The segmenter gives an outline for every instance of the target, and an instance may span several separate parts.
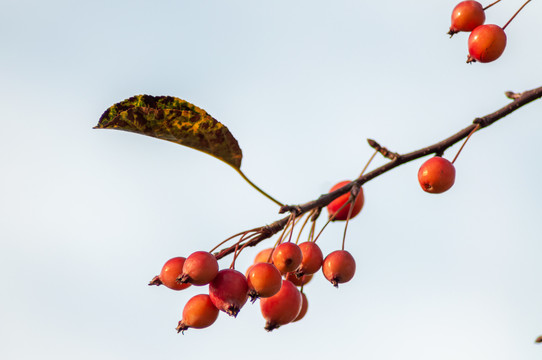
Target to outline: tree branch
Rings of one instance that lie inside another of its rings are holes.
[[[465,138],[479,125],[478,131],[490,125],[499,120],[523,106],[542,97],[542,86],[534,89],[520,93],[506,92],[505,95],[513,101],[494,112],[483,117],[474,119],[473,123],[455,134],[437,143],[403,155],[391,152],[385,148],[380,146],[376,141],[368,139],[369,144],[384,156],[391,159],[391,161],[360,177],[345,186],[330,193],[321,195],[318,199],[302,204],[293,206],[287,205],[281,207],[278,213],[284,213],[286,212],[295,213],[297,217],[313,209],[320,209],[328,205],[331,201],[348,192],[355,191],[365,183],[403,164],[431,154],[443,155],[444,151],[458,142]],[[283,229],[288,222],[289,216],[287,216],[270,224],[257,229],[258,234],[245,242],[221,250],[214,255],[219,259],[235,251],[236,246],[238,247],[255,246],[262,241],[272,236]]]

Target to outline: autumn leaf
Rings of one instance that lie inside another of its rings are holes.
[[[101,116],[95,129],[114,129],[128,131],[169,141],[201,151],[222,160],[239,171],[242,159],[242,152],[237,141],[226,127],[202,109],[184,100],[169,96],[137,95],[116,104],[107,109]]]
[[[169,141],[201,151],[221,160],[232,166],[244,180],[263,195],[278,205],[283,207],[283,204],[268,194],[247,178],[241,170],[242,152],[236,140],[225,125],[219,122],[202,109],[184,100],[175,97],[163,96],[137,95],[113,105],[102,114],[95,129],[114,129],[128,131]]]

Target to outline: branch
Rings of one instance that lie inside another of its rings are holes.
[[[281,207],[279,213],[295,213],[297,217],[313,209],[321,209],[340,196],[349,192],[356,191],[365,183],[405,163],[412,161],[430,154],[442,155],[444,151],[455,144],[468,136],[477,126],[479,127],[476,131],[491,125],[521,107],[529,103],[542,97],[542,86],[534,89],[520,93],[506,92],[505,95],[513,101],[494,112],[483,117],[474,119],[472,124],[449,137],[437,143],[409,153],[402,155],[392,152],[381,146],[374,140],[368,140],[369,144],[384,156],[391,159],[391,161],[360,177],[341,188],[327,194],[322,195],[317,199],[303,204],[290,206],[289,204]],[[257,229],[258,234],[245,242],[221,250],[214,255],[219,259],[229,254],[234,252],[236,247],[255,246],[262,241],[272,236],[283,229],[286,225],[290,216],[288,216],[270,224]]]

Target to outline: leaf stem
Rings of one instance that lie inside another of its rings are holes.
[[[263,195],[281,207],[285,205],[283,204],[268,194],[251,181],[246,176],[239,168],[233,167],[246,182],[248,183],[255,189]]]

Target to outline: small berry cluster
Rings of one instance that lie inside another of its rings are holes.
[[[477,62],[486,63],[494,61],[502,55],[506,46],[507,38],[504,30],[512,20],[530,0],[525,3],[512,17],[503,27],[493,24],[484,24],[486,19],[485,10],[499,2],[499,0],[489,5],[484,8],[478,1],[463,1],[456,5],[452,12],[451,21],[451,25],[448,34],[452,37],[455,33],[462,32],[471,32],[468,41],[468,48],[469,54],[467,58],[467,63]]]
[[[184,290],[192,285],[201,286],[208,285],[208,294],[195,295],[187,302],[183,310],[181,320],[176,328],[178,332],[183,332],[189,328],[205,328],[213,324],[221,311],[235,318],[250,297],[252,303],[259,299],[261,313],[266,322],[264,327],[268,332],[283,325],[301,320],[308,310],[308,300],[302,289],[320,269],[327,280],[336,287],[351,280],[355,274],[356,264],[351,254],[343,248],[332,252],[324,258],[322,251],[316,243],[318,236],[314,236],[314,220],[308,241],[297,244],[291,241],[295,219],[293,215],[290,229],[281,236],[274,247],[260,251],[255,258],[253,263],[244,274],[234,269],[235,261],[242,248],[234,254],[234,259],[230,268],[220,270],[216,256],[207,251],[196,251],[186,258],[176,257],[169,260],[164,264],[160,273],[152,279],[149,285],[163,285],[173,290]],[[348,220],[358,214],[363,206],[364,200],[362,189],[360,187],[355,198],[348,193],[337,198],[328,205],[329,220]],[[351,182],[345,181],[333,186],[331,192]],[[288,241],[283,241],[287,234],[291,235]]]

